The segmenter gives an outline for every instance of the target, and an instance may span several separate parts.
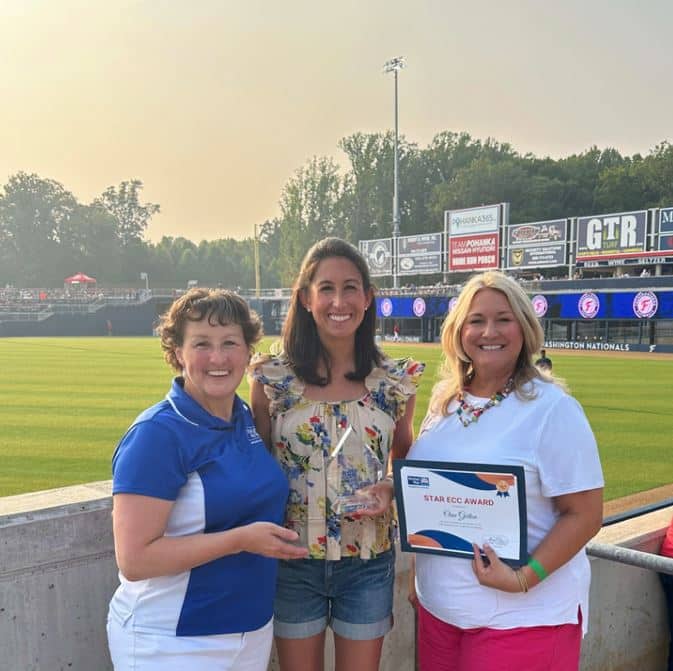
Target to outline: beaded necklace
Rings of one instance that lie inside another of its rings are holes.
[[[480,416],[489,409],[500,404],[511,392],[513,388],[513,379],[510,378],[503,389],[493,394],[483,406],[475,406],[468,403],[465,399],[462,391],[459,392],[456,398],[459,404],[459,406],[456,411],[458,418],[464,427],[468,427],[472,423],[477,422]]]

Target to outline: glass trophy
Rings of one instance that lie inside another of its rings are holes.
[[[327,466],[327,491],[332,504],[332,509],[334,513],[344,516],[352,515],[378,506],[378,499],[366,489],[380,480],[382,476],[383,466],[381,461],[365,441],[357,435],[350,425],[329,455]]]

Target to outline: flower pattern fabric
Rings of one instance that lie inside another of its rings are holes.
[[[393,517],[392,511],[378,518],[354,519],[340,516],[333,508],[338,494],[351,494],[365,482],[376,479],[376,471],[385,469],[396,423],[404,414],[408,399],[415,394],[425,364],[408,359],[396,360],[386,358],[365,378],[366,393],[359,399],[337,402],[311,400],[304,397],[304,383],[298,379],[282,356],[258,355],[252,363],[252,375],[264,385],[272,422],[272,441],[275,454],[289,481],[290,491],[286,513],[286,526],[298,532],[301,543],[308,547],[310,558],[335,560],[345,557],[373,558],[391,548]],[[337,456],[333,452],[345,435]]]

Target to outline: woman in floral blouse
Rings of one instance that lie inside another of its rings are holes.
[[[328,624],[334,632],[336,669],[378,670],[383,638],[392,626],[392,601],[394,573],[392,481],[384,477],[390,458],[404,458],[411,444],[415,391],[424,365],[410,360],[389,360],[375,345],[376,314],[373,289],[365,261],[353,246],[337,238],[327,238],[313,246],[306,255],[297,278],[283,332],[283,350],[280,355],[260,357],[253,364],[252,405],[259,434],[271,445],[289,480],[290,492],[286,514],[286,526],[297,531],[310,556],[305,560],[281,563],[274,612],[274,630],[282,671],[322,671],[325,631]],[[345,507],[343,498],[367,487],[367,508],[354,511]]]

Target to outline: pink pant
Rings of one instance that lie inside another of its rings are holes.
[[[485,628],[461,629],[446,623],[432,615],[419,604],[418,609],[418,654],[420,671],[484,671],[491,668],[500,671],[577,671],[579,667],[580,644],[582,635],[581,624],[568,624],[553,626],[520,627],[506,630]]]

